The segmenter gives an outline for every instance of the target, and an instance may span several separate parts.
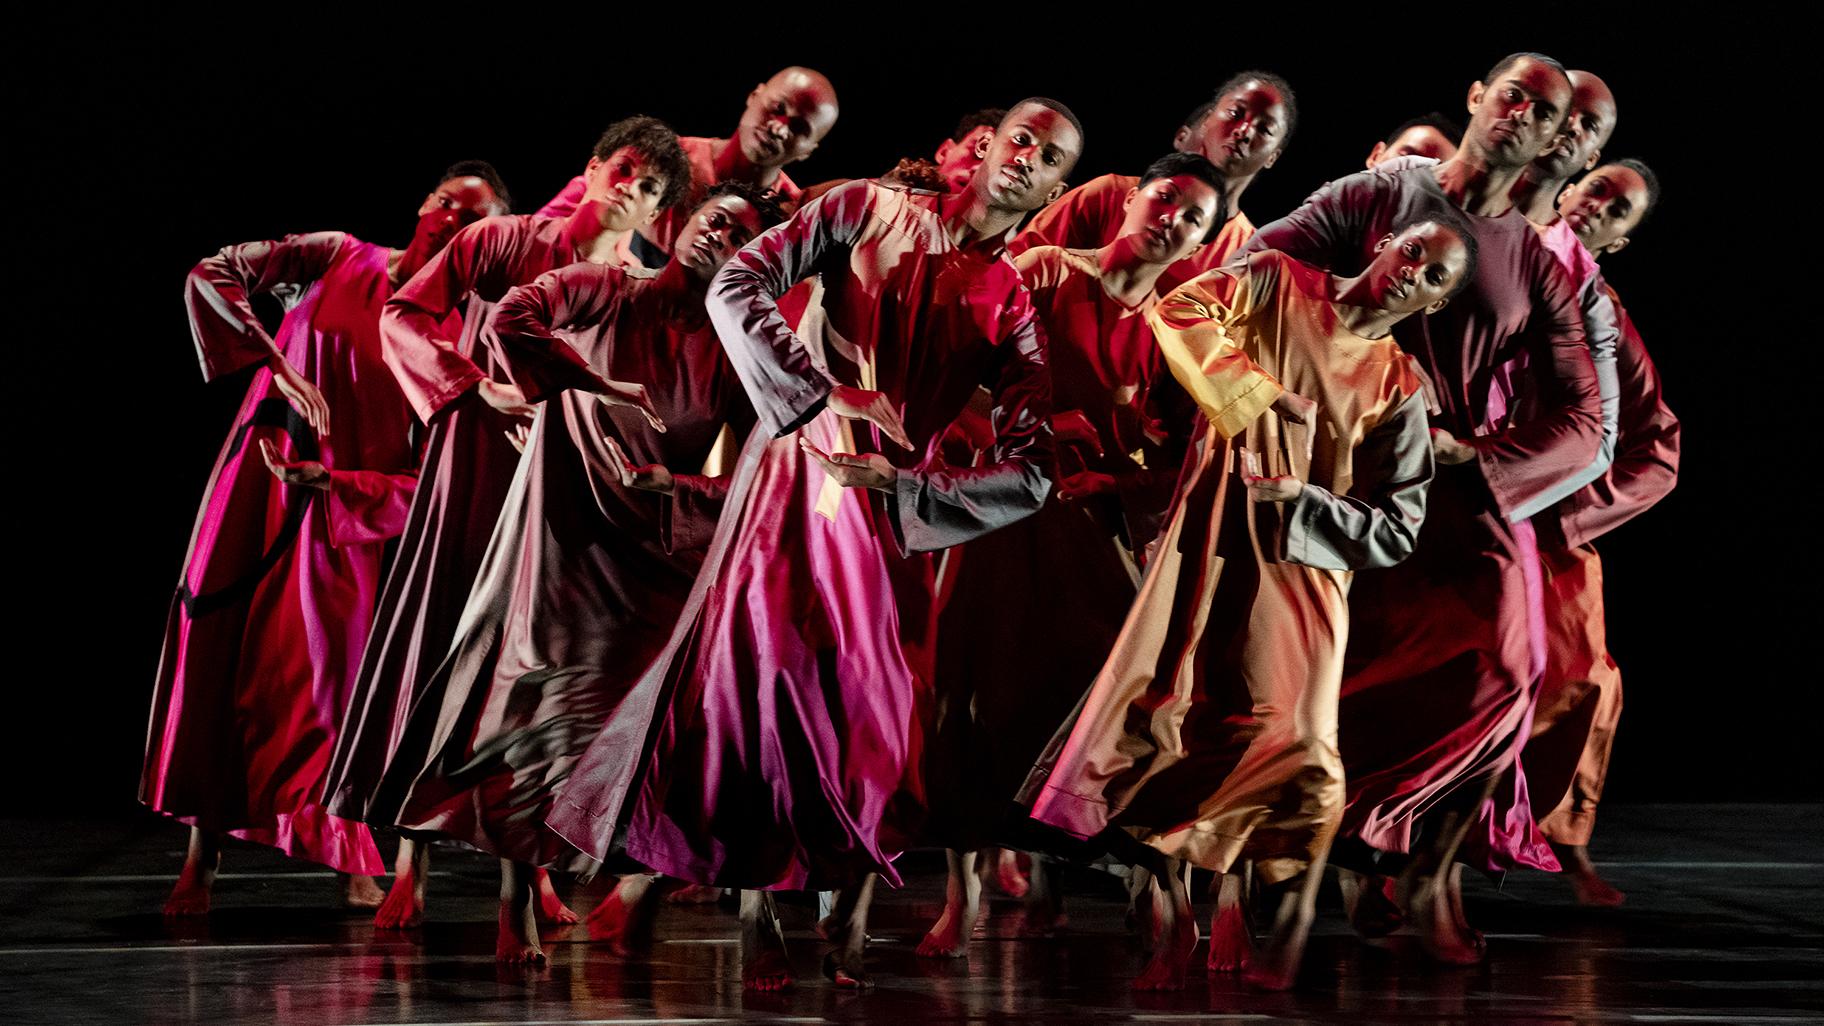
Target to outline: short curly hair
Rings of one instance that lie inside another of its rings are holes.
[[[777,194],[770,190],[764,190],[747,183],[731,181],[725,181],[711,188],[697,207],[723,196],[735,196],[745,201],[757,214],[760,222],[759,230],[763,231],[784,221],[787,215]]]
[[[512,200],[503,178],[491,163],[481,160],[463,160],[455,163],[446,169],[438,181],[438,186],[460,177],[478,177],[486,183],[501,203],[504,212],[511,212]]]
[[[620,120],[609,126],[596,143],[592,155],[596,159],[605,160],[623,148],[632,148],[646,163],[650,171],[665,178],[665,189],[658,206],[662,211],[683,201],[690,193],[692,182],[691,164],[676,134],[665,122],[651,116],[635,115]]]

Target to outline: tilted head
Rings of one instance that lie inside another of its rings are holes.
[[[1570,107],[1551,143],[1532,163],[1539,179],[1547,181],[1563,181],[1595,166],[1616,125],[1617,111],[1613,94],[1601,78],[1588,71],[1572,70],[1567,73],[1572,89]]]
[[[1632,234],[1642,224],[1659,200],[1660,188],[1656,174],[1642,161],[1625,159],[1600,166],[1564,190],[1559,199],[1558,212],[1586,248],[1596,255],[1618,252],[1629,244]]]
[[[1202,154],[1230,180],[1251,176],[1275,164],[1296,127],[1298,113],[1295,95],[1286,80],[1270,72],[1251,70],[1237,74],[1219,88],[1213,101],[1193,111],[1175,135],[1174,149]]]
[[[692,210],[680,230],[673,248],[673,258],[699,279],[706,281],[739,249],[759,234],[784,219],[783,211],[772,195],[747,184],[728,182],[712,188],[706,198]]]
[[[962,192],[986,155],[988,147],[1000,122],[1006,116],[1007,110],[999,108],[985,108],[964,116],[947,139],[935,151],[935,165],[947,184],[948,191],[955,193]]]
[[[1542,54],[1523,52],[1503,57],[1482,80],[1471,85],[1466,103],[1471,116],[1461,147],[1479,155],[1491,167],[1499,169],[1521,168],[1539,156],[1556,135],[1570,106],[1572,89],[1568,78],[1560,63]]]
[[[827,78],[815,70],[794,66],[782,70],[750,91],[734,139],[748,162],[760,167],[777,169],[804,159],[812,153],[837,121],[839,109],[835,90]]]
[[[650,222],[662,211],[686,198],[692,181],[689,162],[673,130],[657,118],[638,115],[620,120],[609,127],[599,139],[584,172],[585,192],[578,208],[593,211],[605,231],[626,231]]]
[[[496,169],[486,161],[466,160],[450,166],[443,174],[436,188],[427,194],[418,211],[418,222],[409,249],[426,259],[437,252],[464,227],[485,217],[505,214],[510,211],[510,196],[504,182]]]
[[[1123,224],[1119,233],[1146,263],[1169,264],[1181,260],[1220,231],[1226,195],[1224,179],[1219,171],[1202,155],[1174,151],[1151,164],[1125,200]]]
[[[1448,300],[1473,280],[1477,261],[1477,246],[1473,230],[1465,216],[1448,209],[1423,214],[1400,225],[1376,244],[1376,256],[1365,273],[1375,303],[1383,310],[1400,314],[1435,313],[1443,308]]]
[[[992,208],[1017,212],[1035,210],[1061,195],[1066,177],[1082,153],[1084,139],[1081,123],[1070,109],[1057,100],[1034,96],[1014,105],[999,124],[982,163],[970,181],[970,187]]]
[[[1405,156],[1422,156],[1444,161],[1455,155],[1463,133],[1462,127],[1437,111],[1404,122],[1373,147],[1364,165],[1369,168]]]

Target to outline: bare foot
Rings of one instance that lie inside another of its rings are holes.
[[[343,894],[342,900],[345,907],[353,909],[377,909],[383,904],[386,895],[371,876],[352,874],[340,874]]]
[[[793,986],[794,980],[789,961],[784,951],[770,948],[759,952],[744,964],[742,974],[743,986],[747,989],[766,992],[783,990]]]
[[[214,872],[200,873],[194,873],[186,866],[163,907],[163,915],[170,917],[204,916],[209,912]]]
[[[672,904],[691,905],[713,904],[720,900],[724,893],[724,888],[695,884],[688,884],[666,896],[665,901]]]
[[[1577,903],[1581,906],[1603,908],[1616,908],[1624,904],[1626,895],[1602,878],[1593,867],[1587,872],[1571,872],[1566,874],[1570,880]]]
[[[1186,973],[1198,936],[1194,914],[1187,913],[1177,917],[1168,927],[1148,964],[1134,982],[1134,989],[1143,991],[1180,990],[1184,989]]]
[[[580,917],[568,907],[558,894],[548,872],[542,868],[537,870],[535,878],[536,900],[536,913],[538,921],[546,925],[564,926],[580,922]]]
[[[638,957],[651,952],[652,928],[657,912],[657,899],[662,895],[655,885],[656,877],[648,874],[634,874],[622,878],[611,893],[589,914],[587,922],[590,938],[595,941],[605,942],[615,954],[625,957]]]
[[[840,949],[830,951],[825,955],[822,966],[824,975],[839,989],[865,990],[873,986],[872,978],[866,973],[862,959],[853,959],[853,953]]]
[[[959,908],[946,904],[944,911],[917,946],[916,953],[919,957],[936,958],[955,958],[965,955],[980,907],[967,906]]]
[[[1452,864],[1446,878],[1446,892],[1452,917],[1459,933],[1467,939],[1479,957],[1486,954],[1486,940],[1482,932],[1473,928],[1469,923],[1463,905],[1461,882],[1463,868],[1462,864]]]
[[[546,957],[539,943],[533,904],[528,902],[521,906],[518,902],[503,900],[500,904],[496,955],[497,963],[534,966],[546,964]]]
[[[1371,939],[1388,936],[1404,925],[1405,916],[1391,893],[1396,882],[1390,877],[1366,876],[1344,871],[1339,875],[1350,924],[1360,937]]]
[[[425,893],[423,882],[414,869],[408,868],[395,876],[393,882],[374,916],[376,929],[399,930],[415,928],[422,924],[424,911]]]
[[[1207,958],[1207,969],[1212,972],[1238,972],[1247,967],[1254,953],[1253,941],[1244,906],[1238,901],[1231,903],[1222,903],[1212,915]]]
[[[1420,880],[1413,891],[1410,920],[1416,929],[1421,945],[1433,959],[1447,965],[1473,965],[1481,960],[1482,954],[1473,937],[1465,935],[1457,920],[1448,891],[1448,867]]]
[[[1019,853],[1009,849],[999,849],[993,867],[993,878],[996,888],[1002,893],[1013,898],[1023,898],[1028,894],[1031,885],[1027,874],[1021,870]]]
[[[764,992],[783,990],[793,985],[793,974],[772,897],[769,893],[754,891],[741,891],[741,945],[744,959],[742,973],[744,988]]]
[[[1280,991],[1291,989],[1295,983],[1311,926],[1315,919],[1317,889],[1321,882],[1322,866],[1321,860],[1295,888],[1282,896],[1272,930],[1266,941],[1244,968],[1243,979],[1252,986],[1263,990]]]

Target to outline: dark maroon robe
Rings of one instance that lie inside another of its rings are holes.
[[[1538,562],[1533,527],[1505,515],[1594,461],[1601,435],[1601,399],[1576,296],[1567,275],[1517,209],[1493,218],[1469,216],[1480,250],[1475,279],[1438,314],[1410,316],[1394,328],[1395,338],[1427,376],[1439,408],[1430,421],[1476,449],[1470,464],[1437,467],[1425,526],[1413,556],[1396,567],[1360,575],[1350,595],[1351,624],[1338,726],[1350,800],[1342,831],[1381,851],[1408,852],[1428,812],[1456,807],[1477,819],[1459,857],[1482,868],[1558,867],[1532,818],[1517,757],[1526,738],[1545,652]],[[1355,274],[1372,261],[1378,240],[1412,218],[1451,204],[1437,183],[1432,162],[1412,163],[1397,170],[1373,169],[1348,176],[1319,189],[1294,213],[1261,229],[1246,249],[1275,249],[1342,274]],[[1523,361],[1537,377],[1538,413],[1525,423],[1510,423],[1502,383]],[[1501,781],[1492,799],[1481,799],[1493,776]]]
[[[429,750],[428,762],[393,761],[382,793],[402,793],[402,807],[370,810],[414,830],[434,830],[505,858],[581,871],[593,864],[545,827],[546,814],[568,781],[572,766],[611,716],[651,716],[624,709],[646,668],[667,642],[691,588],[720,508],[721,483],[688,474],[704,464],[725,425],[744,438],[755,415],[705,315],[703,285],[676,264],[657,281],[639,281],[614,268],[576,263],[510,292],[497,308],[493,325],[499,349],[527,398],[547,400],[508,495],[452,649],[425,689],[442,702],[420,702],[406,727],[406,750]],[[610,436],[634,463],[678,468],[672,497],[622,486],[606,456]],[[667,430],[658,433],[637,411],[603,406],[593,395],[601,378],[643,383]]]
[[[489,217],[464,229],[386,303],[381,325],[385,359],[420,419],[429,425],[421,479],[377,612],[329,773],[325,802],[336,814],[364,820],[384,768],[400,740],[406,718],[424,680],[445,656],[520,455],[506,438],[515,421],[485,405],[473,388],[483,376],[506,381],[506,373],[479,339],[494,305],[509,289],[577,259],[562,220],[526,215]],[[448,330],[450,316],[462,310],[460,336]]]
[[[205,379],[213,380],[280,354],[322,393],[329,408],[330,436],[320,438],[275,387],[270,368],[258,369],[207,487],[169,619],[153,704],[140,796],[145,803],[188,824],[262,843],[351,873],[378,874],[384,867],[366,826],[330,815],[319,802],[331,750],[372,618],[386,540],[401,532],[415,483],[410,408],[380,360],[379,312],[393,289],[387,273],[390,250],[332,231],[228,247],[200,263],[189,275],[185,296]],[[331,472],[329,490],[280,483],[265,464],[258,444],[270,440],[286,459],[321,461]],[[261,293],[283,296],[288,307],[276,337],[268,338],[248,300]]]

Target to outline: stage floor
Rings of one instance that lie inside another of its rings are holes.
[[[1328,896],[1298,992],[1252,994],[1234,978],[1195,976],[1182,994],[1142,995],[1128,989],[1142,959],[1123,925],[1123,905],[1112,879],[1086,872],[1072,879],[1069,926],[1052,938],[1023,937],[1018,903],[998,898],[967,959],[931,962],[911,953],[942,901],[941,857],[909,854],[907,888],[878,893],[870,961],[877,988],[861,994],[836,991],[816,972],[821,952],[806,907],[785,912],[800,983],[782,996],[743,993],[733,911],[715,906],[668,908],[650,961],[624,961],[589,943],[580,926],[546,939],[547,969],[502,970],[493,963],[494,863],[472,853],[439,849],[434,857],[430,922],[418,932],[376,935],[369,916],[335,909],[332,875],[261,849],[235,845],[226,852],[214,912],[206,921],[168,927],[158,910],[183,857],[184,829],[149,813],[121,823],[0,820],[0,1020],[9,1023],[377,1024],[834,1022],[987,1023],[1344,1023],[1351,1024],[1661,1023],[1778,1024],[1824,1021],[1824,806],[1741,805],[1605,807],[1594,853],[1607,876],[1629,895],[1620,911],[1579,910],[1562,881],[1536,872],[1510,877],[1500,892],[1478,878],[1469,882],[1471,919],[1488,932],[1490,956],[1482,967],[1446,970],[1429,965],[1408,936],[1367,945],[1352,938]],[[585,915],[607,888],[600,882],[573,890],[570,904]]]

